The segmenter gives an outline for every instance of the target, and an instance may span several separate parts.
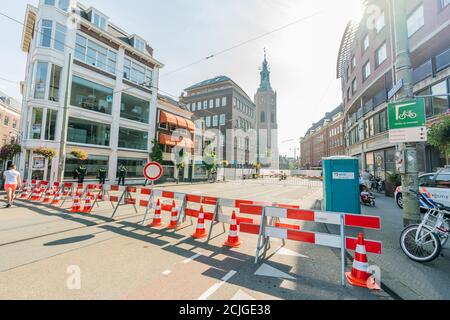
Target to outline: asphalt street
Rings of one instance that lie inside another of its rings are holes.
[[[392,299],[385,291],[374,292],[364,289],[340,286],[340,263],[335,250],[289,241],[283,247],[281,241],[273,240],[266,260],[254,263],[257,236],[240,234],[242,245],[237,249],[227,249],[222,246],[227,236],[220,225],[214,228],[213,237],[209,243],[204,240],[194,240],[191,236],[195,229],[189,218],[176,233],[160,227],[155,229],[140,225],[145,210],[141,207],[136,214],[132,206],[123,206],[112,221],[112,208],[109,202],[102,202],[90,215],[69,213],[70,202],[61,209],[23,201],[19,201],[13,209],[0,209],[0,299],[140,299],[203,300],[318,299]],[[226,198],[296,204],[304,208],[311,208],[322,195],[320,184],[289,184],[254,183],[242,182],[172,186],[164,189],[172,191]],[[307,225],[308,230],[324,232],[323,227]],[[166,212],[162,218],[168,225],[170,217]]]

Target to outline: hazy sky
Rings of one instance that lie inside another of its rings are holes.
[[[219,75],[227,75],[236,82],[253,98],[259,84],[259,70],[263,57],[263,48],[267,48],[271,72],[272,87],[278,92],[279,135],[281,152],[292,155],[296,142],[283,142],[292,139],[296,141],[303,136],[310,126],[339,104],[341,100],[340,81],[336,79],[336,63],[339,46],[347,21],[360,12],[359,0],[160,0],[84,0],[82,4],[94,6],[110,17],[111,21],[126,31],[137,34],[145,38],[154,49],[154,56],[166,65],[161,72],[160,89],[177,96],[187,87],[197,82]],[[0,77],[18,81],[23,80],[26,55],[20,49],[22,26],[0,16],[1,49],[0,54]],[[317,12],[322,12],[314,17],[179,72],[167,76],[163,74],[208,56]],[[37,6],[38,0],[2,1],[1,12],[23,21],[27,2]],[[0,89],[15,97],[20,97],[19,89],[16,85],[0,80]]]

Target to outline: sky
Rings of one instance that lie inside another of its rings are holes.
[[[278,92],[278,116],[280,153],[294,157],[294,149],[299,147],[299,140],[313,124],[342,102],[340,80],[336,79],[336,64],[339,47],[347,22],[360,14],[360,0],[158,0],[84,0],[83,4],[94,7],[110,17],[110,21],[129,33],[135,33],[147,40],[154,49],[154,57],[166,65],[160,72],[160,89],[178,98],[185,88],[198,82],[221,75],[229,76],[253,99],[260,82],[259,70],[262,63],[265,47],[270,66],[272,87]],[[23,26],[0,16],[0,35],[2,42],[0,49],[0,77],[19,82],[25,75],[26,54],[19,49]],[[37,6],[38,0],[2,1],[1,12],[23,22],[27,3]],[[218,52],[277,29],[302,18],[312,17],[186,69],[174,73],[170,72]],[[0,90],[21,100],[18,85],[0,79]]]

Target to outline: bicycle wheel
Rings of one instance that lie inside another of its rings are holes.
[[[432,229],[426,226],[412,225],[403,230],[400,240],[400,245],[404,253],[412,260],[417,262],[424,263],[430,262],[434,260],[439,257],[441,250],[441,241],[438,236],[434,233]]]

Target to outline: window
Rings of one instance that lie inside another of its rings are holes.
[[[189,112],[190,110],[191,104],[190,106],[189,102],[186,106],[186,108]]]
[[[85,178],[88,179],[96,179],[99,169],[104,168],[108,169],[109,165],[109,156],[103,156],[93,155],[89,154],[88,160],[84,161],[84,164],[87,170]],[[80,163],[79,160],[74,157],[70,154],[67,154],[66,158],[64,175],[65,179],[73,179],[74,174],[75,170],[79,167]]]
[[[143,52],[145,51],[145,41],[144,41],[140,39],[135,37],[134,40],[134,46],[138,51]]]
[[[364,65],[363,70],[363,80],[366,80],[371,74],[371,70],[370,61],[369,61]]]
[[[134,62],[127,58],[125,58],[124,65],[124,78],[139,85],[152,89],[152,84],[153,72],[152,70]]]
[[[45,19],[41,21],[40,40],[39,44],[41,47],[50,48],[51,46],[52,35],[53,21]]]
[[[275,114],[273,111],[271,114],[271,123],[274,124],[276,119],[275,118]]]
[[[67,12],[69,8],[70,4],[70,0],[59,0],[58,7],[64,11],[66,11]]]
[[[221,100],[219,99],[221,98],[216,98],[216,102],[215,106],[216,108],[220,107]]]
[[[265,112],[261,112],[260,118],[260,122],[263,123],[267,122],[266,121],[266,117]]]
[[[120,117],[139,122],[145,123],[149,123],[149,118],[150,102],[130,95],[122,93],[121,106],[121,110]]]
[[[15,129],[17,128],[17,120],[14,119],[13,121],[12,128]]]
[[[145,159],[123,158],[118,158],[118,167],[123,164],[127,169],[127,177],[130,178],[143,178],[143,168],[149,160]]]
[[[207,128],[211,127],[211,117],[209,116],[208,115],[205,119],[206,126]]]
[[[87,120],[70,117],[68,127],[68,142],[91,145],[109,146],[110,140],[110,126],[105,124],[93,122]]]
[[[450,4],[450,0],[440,0],[440,5],[442,10],[443,9]]]
[[[66,27],[63,25],[59,23],[56,23],[55,37],[54,42],[54,48],[59,51],[64,52],[65,43],[66,33]]]
[[[435,186],[436,188],[445,189],[450,189],[450,174],[441,174],[436,177]]]
[[[119,131],[119,148],[133,149],[140,150],[148,150],[148,132],[133,130],[132,129],[120,128]]]
[[[356,78],[352,81],[352,94],[354,95],[356,93],[357,89],[357,85]]]
[[[50,109],[47,109],[47,115],[45,131],[45,138],[43,139],[50,141],[54,141],[55,139],[55,133],[56,129],[57,117],[58,112],[54,110]]]
[[[3,125],[7,127],[9,126],[9,118],[10,117],[6,116],[5,115]]]
[[[42,127],[43,121],[43,109],[41,108],[33,108],[31,122],[30,133],[29,135],[30,139],[35,140],[40,140],[41,138]]]
[[[377,67],[381,65],[387,58],[387,54],[386,43],[385,43],[379,47],[376,52],[376,65]]]
[[[46,88],[48,69],[48,63],[46,62],[38,62],[37,65],[36,70],[35,83],[34,98],[37,99],[45,99]]]
[[[448,96],[437,96],[432,98],[432,104],[433,114],[436,115],[442,114],[447,112],[449,108],[449,100]],[[448,93],[447,86],[447,81],[445,80],[431,87],[431,91],[432,95],[446,94]]]
[[[106,18],[102,16],[95,12],[92,12],[92,18],[91,22],[99,28],[105,30],[106,30]]]
[[[368,49],[370,44],[369,40],[369,36],[368,34],[364,37],[363,42],[363,52],[364,52]]]
[[[424,97],[425,102],[425,106],[426,114],[427,117],[431,116],[433,114],[431,102],[431,98],[429,97],[425,98]],[[431,95],[430,87],[427,87],[427,88],[417,93],[417,96],[427,96]]]
[[[384,27],[385,25],[385,15],[383,11],[377,20],[376,23],[376,30],[378,34]]]
[[[227,97],[223,97],[222,100],[222,107],[225,107],[227,104]]]
[[[72,81],[71,101],[71,105],[89,110],[107,114],[112,114],[113,89],[104,86],[81,78],[74,75]]]
[[[209,107],[210,109],[214,108],[214,100],[212,99],[210,100],[209,101]]]
[[[419,187],[433,187],[434,181],[434,175],[427,175],[419,178]]]
[[[60,87],[61,74],[62,68],[56,65],[52,65],[51,70],[50,82],[49,89],[49,100],[52,101],[57,102],[59,101]]]
[[[387,111],[388,110],[385,110],[380,113],[380,133],[386,132],[388,129]]]
[[[198,111],[202,110],[202,103],[201,102],[197,102],[197,109]]]
[[[408,37],[410,37],[418,31],[424,24],[424,14],[423,5],[421,5],[413,11],[410,15],[407,20],[407,23]]]
[[[220,117],[220,125],[225,125],[226,123],[226,116],[225,114],[221,114]]]
[[[208,101],[203,101],[203,108],[204,110],[208,109]]]
[[[113,74],[115,74],[116,70],[116,66],[117,54],[113,51],[106,48],[84,37],[77,33],[76,39],[75,58],[83,62]]]
[[[218,115],[214,115],[213,118],[213,127],[217,127],[218,126],[218,122],[219,118]]]

